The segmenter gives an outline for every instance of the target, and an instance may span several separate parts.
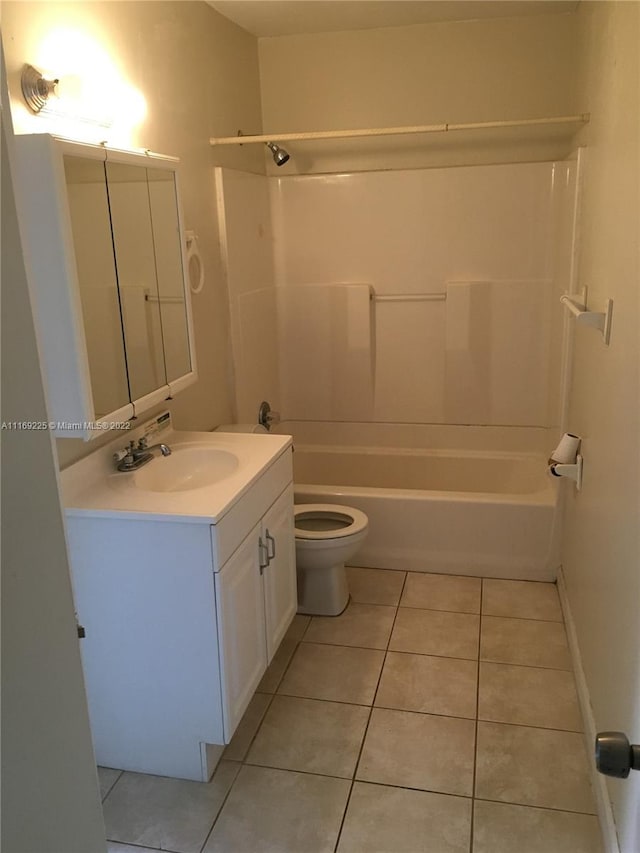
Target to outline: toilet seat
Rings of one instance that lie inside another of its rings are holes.
[[[338,539],[355,535],[366,530],[368,526],[368,519],[365,513],[351,507],[329,504],[302,504],[294,506],[295,538],[299,540],[325,541]],[[315,530],[312,522],[319,522]],[[311,522],[308,527],[302,526],[306,522]]]

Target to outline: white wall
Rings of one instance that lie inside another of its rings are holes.
[[[417,26],[264,38],[259,41],[264,131],[302,131],[499,120],[561,115],[575,112],[576,22],[575,14],[550,14],[527,17],[425,24]],[[390,168],[451,163],[504,162],[511,160],[553,159],[566,156],[570,149],[566,142],[549,140],[548,129],[542,137],[531,134],[524,137],[505,131],[498,134],[398,137],[328,143],[286,143],[293,156],[277,173],[365,168]]]
[[[206,271],[205,289],[193,298],[199,381],[176,397],[172,407],[178,428],[207,429],[232,417],[232,397],[227,304],[218,245],[213,170],[215,163],[257,172],[264,172],[264,153],[258,146],[230,147],[212,150],[208,141],[211,135],[232,135],[239,128],[261,131],[261,116],[257,40],[202,2],[144,2],[137,0],[122,2],[38,2],[3,0],[2,27],[16,132],[57,132],[75,138],[107,139],[126,147],[141,147],[180,157],[185,227],[197,233]],[[30,115],[21,97],[19,76],[25,61],[47,74],[91,82],[98,104],[119,93],[113,110],[120,120],[109,130],[72,121]],[[61,463],[68,462],[92,449],[78,441],[66,439],[60,442]],[[124,109],[130,102],[137,103],[146,101],[146,115],[133,124],[133,113]]]
[[[639,322],[638,303],[640,264],[638,254],[640,191],[638,108],[640,100],[638,49],[640,42],[640,8],[637,2],[580,3],[581,50],[584,60],[581,103],[593,116],[582,140],[587,144],[579,281],[589,287],[589,302],[597,311],[608,297],[615,301],[611,345],[605,348],[599,335],[586,328],[576,329],[569,420],[570,430],[583,436],[584,490],[568,502],[563,552],[563,564],[597,730],[624,730],[635,743],[640,742],[640,647],[639,484]],[[627,781],[609,781],[622,852],[635,853],[640,849],[640,773],[633,773]]]
[[[57,484],[54,448],[48,431],[2,431],[2,849],[10,853],[42,853],[49,850],[70,853],[98,853],[107,849],[87,709]],[[2,131],[2,420],[47,421],[47,414],[6,146],[5,135],[11,143],[11,128],[5,112]]]

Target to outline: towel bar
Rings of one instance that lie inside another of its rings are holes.
[[[580,295],[574,294],[565,294],[560,298],[560,302],[566,307],[577,322],[597,329],[601,331],[605,344],[608,345],[610,341],[613,300],[608,298],[606,312],[595,312],[587,310],[587,290],[585,287]]]

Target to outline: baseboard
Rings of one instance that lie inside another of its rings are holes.
[[[593,757],[596,729],[588,687],[582,663],[575,625],[569,603],[563,570],[561,566],[558,570],[557,586],[564,616],[568,642],[574,670],[578,699],[584,725],[585,737],[592,783],[605,853],[620,853],[613,813],[605,777],[597,771]]]
[[[225,748],[225,745],[218,745],[200,742],[202,769],[202,781],[206,783],[210,781],[217,767]]]

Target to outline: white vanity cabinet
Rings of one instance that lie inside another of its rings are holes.
[[[58,139],[45,134],[19,136],[16,140],[24,249],[34,283],[34,312],[47,389],[52,430],[56,436],[88,439],[104,433],[108,425],[135,417],[197,380],[178,184],[176,159],[149,154],[139,154]]]
[[[287,446],[215,522],[188,510],[186,495],[183,514],[163,518],[156,513],[66,509],[69,553],[78,619],[87,632],[81,646],[93,739],[98,763],[109,767],[203,781],[209,779],[224,745],[228,743],[297,609],[291,446]],[[200,508],[204,498],[194,498]]]
[[[225,737],[228,742],[296,612],[297,606],[297,592],[295,572],[295,546],[293,512],[293,487],[289,485],[216,575],[216,595],[224,712]]]

